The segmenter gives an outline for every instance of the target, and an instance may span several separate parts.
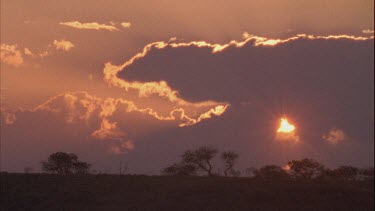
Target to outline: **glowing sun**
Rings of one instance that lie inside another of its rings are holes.
[[[295,126],[289,123],[287,119],[288,118],[281,118],[280,126],[277,131],[279,133],[291,133],[295,130]]]

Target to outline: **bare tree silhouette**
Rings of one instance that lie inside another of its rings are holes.
[[[188,150],[182,155],[182,159],[183,163],[191,165],[194,165],[198,170],[206,172],[208,176],[213,176],[212,171],[212,166],[211,162],[212,158],[214,158],[218,152],[218,150],[212,146],[202,146],[195,150]]]
[[[225,166],[224,173],[225,176],[229,176],[229,174],[236,175],[236,171],[233,168],[239,156],[239,154],[235,152],[231,151],[226,151],[221,154],[221,158],[223,161]]]

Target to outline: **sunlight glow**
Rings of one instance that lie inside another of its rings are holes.
[[[280,126],[278,130],[276,131],[279,133],[290,133],[294,131],[295,130],[295,126],[289,123],[286,117],[285,118],[281,118]]]

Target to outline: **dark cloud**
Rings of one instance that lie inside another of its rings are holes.
[[[213,54],[211,48],[186,47],[158,49],[151,50],[149,54],[137,61],[120,73],[119,77],[131,81],[140,81],[144,82],[165,80],[172,89],[178,90],[182,98],[195,102],[205,100],[209,100],[229,102],[232,106],[220,119],[221,128],[201,130],[199,125],[193,128],[197,130],[192,133],[198,143],[218,144],[227,142],[226,146],[236,146],[242,149],[244,143],[252,143],[249,147],[250,154],[258,151],[253,148],[259,148],[272,140],[276,125],[269,126],[277,123],[279,118],[286,114],[296,123],[300,139],[305,145],[301,151],[309,149],[315,151],[305,154],[301,153],[299,157],[310,156],[319,158],[320,154],[329,162],[337,163],[341,161],[354,162],[358,164],[372,164],[373,146],[374,135],[373,130],[373,113],[374,107],[373,98],[374,40],[362,41],[355,41],[350,39],[324,40],[320,39],[316,40],[300,39],[275,46],[254,46],[251,42],[241,48],[229,48],[221,52]],[[351,144],[353,148],[344,150],[345,146],[334,146],[337,148],[326,148],[321,138],[323,133],[333,127],[340,128],[353,138]],[[185,135],[176,137],[187,141]],[[336,153],[335,157],[331,157],[330,153]],[[281,153],[289,153],[289,149]],[[263,150],[268,151],[266,146]],[[259,156],[263,158],[264,154]]]

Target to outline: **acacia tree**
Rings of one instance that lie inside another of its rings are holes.
[[[69,154],[64,152],[58,152],[54,153],[49,156],[47,161],[42,161],[42,169],[47,172],[52,173],[56,173],[61,175],[74,174],[72,173],[81,174],[86,174],[88,171],[91,165],[85,162],[78,161],[78,156],[72,153]]]
[[[229,173],[235,174],[235,172],[233,168],[239,156],[239,154],[235,152],[231,151],[226,151],[221,154],[221,159],[223,160],[225,167],[224,171],[224,175],[227,176],[229,175]]]
[[[288,162],[288,167],[289,165],[291,174],[297,179],[310,179],[315,178],[321,175],[324,171],[324,165],[312,159],[303,159],[301,160],[293,160]]]
[[[202,146],[195,150],[187,150],[182,156],[182,162],[185,164],[191,165],[195,166],[197,170],[203,171],[208,173],[206,174],[209,176],[213,176],[212,171],[212,166],[211,162],[212,158],[214,158],[218,152],[218,150],[212,146]]]

